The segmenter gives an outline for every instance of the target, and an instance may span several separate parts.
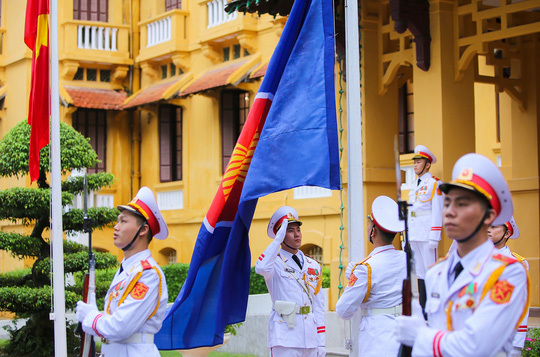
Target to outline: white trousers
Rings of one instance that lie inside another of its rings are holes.
[[[308,348],[296,348],[279,346],[275,346],[270,348],[270,356],[273,357],[317,357],[317,348],[306,349]]]
[[[435,263],[438,259],[438,249],[434,248],[429,248],[429,242],[417,241],[410,241],[411,248],[413,253],[414,264],[416,273],[418,279],[425,279],[426,273],[429,267]]]

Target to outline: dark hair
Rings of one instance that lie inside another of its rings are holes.
[[[137,222],[141,225],[146,223],[147,224],[149,229],[147,235],[148,243],[150,243],[153,238],[153,235],[150,227],[148,224],[146,219],[142,216],[138,214],[133,213],[133,214],[136,218]]]
[[[378,230],[382,241],[387,244],[391,244],[393,241],[395,237],[396,233],[388,232],[386,232],[377,227]]]

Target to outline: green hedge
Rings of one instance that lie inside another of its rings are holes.
[[[168,290],[168,302],[174,302],[182,287],[187,276],[189,268],[189,264],[181,263],[164,266],[162,268],[166,279]],[[268,293],[264,277],[255,273],[254,267],[251,267],[250,278],[250,283],[249,294],[251,295]],[[108,287],[114,276],[116,269],[111,269],[107,271],[96,271],[96,280],[99,281],[99,287]],[[323,279],[322,288],[328,288],[330,285],[330,268],[323,268]],[[98,300],[98,307],[103,306],[103,300],[107,290],[108,289],[98,288],[97,296]],[[81,275],[76,275],[76,286],[80,289],[82,289]]]

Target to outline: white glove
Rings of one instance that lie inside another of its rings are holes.
[[[281,226],[278,231],[274,239],[276,241],[280,243],[282,243],[285,237],[287,230],[288,223],[288,219],[284,219],[282,222]]]
[[[428,244],[430,249],[434,249],[438,248],[439,243],[440,242],[436,240],[432,240],[430,239]]]
[[[427,328],[426,322],[423,316],[421,307],[417,299],[413,299],[412,304],[412,316],[400,316],[396,317],[396,322],[395,333],[398,342],[407,346],[413,347],[416,338],[420,332],[422,328]]]
[[[323,347],[319,346],[318,348],[317,346],[317,357],[322,357],[326,356],[326,351],[325,347]]]
[[[78,321],[82,323],[87,315],[92,311],[98,310],[96,305],[95,304],[91,304],[85,303],[82,301],[78,301],[76,308],[76,316]]]
[[[347,279],[348,281],[350,278],[350,276],[354,267],[357,264],[354,262],[350,262],[347,267],[345,272],[345,276]]]

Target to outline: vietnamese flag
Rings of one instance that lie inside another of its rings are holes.
[[[31,126],[31,130],[29,154],[29,169],[31,182],[36,181],[39,177],[40,165],[40,149],[46,146],[49,142],[50,93],[49,72],[49,0],[27,0],[27,6],[24,39],[25,44],[33,51],[32,62],[32,71],[29,101],[28,122]]]

